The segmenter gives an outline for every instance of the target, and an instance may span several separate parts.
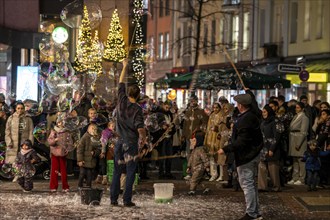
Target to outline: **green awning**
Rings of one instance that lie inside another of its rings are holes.
[[[198,70],[198,76],[195,87],[197,89],[217,90],[222,89],[234,90],[243,88],[237,76],[237,75],[233,69],[225,70],[219,69],[214,70]],[[239,70],[243,80],[245,86],[251,89],[256,90],[282,88],[290,88],[291,86],[290,81],[282,78],[279,76],[275,76],[267,75],[251,71],[245,70]],[[180,88],[184,89],[188,89],[190,85],[193,73],[188,73],[183,75],[159,81],[158,83],[163,83],[167,84],[169,88],[172,88],[176,89]]]

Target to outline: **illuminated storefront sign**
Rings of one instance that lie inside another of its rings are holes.
[[[328,73],[310,73],[309,76],[309,78],[307,82],[311,82],[322,83],[328,82]],[[291,81],[291,84],[300,84],[301,82],[301,81],[298,74],[287,74],[286,77],[286,79]]]

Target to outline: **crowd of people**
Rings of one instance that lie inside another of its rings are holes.
[[[142,179],[148,179],[148,167],[157,166],[159,179],[175,179],[172,170],[172,159],[179,154],[182,161],[182,177],[190,182],[189,195],[195,195],[198,184],[207,177],[209,181],[222,181],[225,188],[243,189],[246,202],[246,214],[242,219],[260,219],[258,192],[271,191],[279,193],[286,184],[306,185],[309,192],[329,183],[330,145],[330,106],[328,102],[315,100],[312,106],[308,104],[307,96],[303,95],[297,100],[286,101],[284,96],[270,97],[268,103],[260,109],[252,92],[245,87],[245,94],[234,96],[235,106],[224,97],[220,97],[217,102],[213,103],[211,111],[200,108],[197,96],[191,95],[187,108],[180,110],[173,101],[156,102],[145,97],[141,100],[140,89],[135,85],[127,87],[124,81],[126,73],[127,61],[124,61],[124,66],[119,80],[117,105],[109,108],[106,112],[92,105],[88,96],[71,112],[52,112],[40,117],[39,121],[26,115],[24,102],[16,101],[7,106],[2,95],[0,97],[0,141],[6,142],[6,164],[12,164],[18,170],[36,163],[40,160],[33,150],[33,144],[36,140],[33,136],[34,125],[42,120],[47,121],[47,145],[50,150],[51,169],[50,176],[50,192],[58,191],[58,177],[61,177],[63,193],[71,190],[66,176],[73,174],[75,165],[79,167],[79,176],[78,187],[91,187],[94,179],[96,183],[106,185],[111,183],[111,205],[118,205],[119,192],[124,191],[123,202],[125,206],[136,206],[132,201],[132,191],[137,171]],[[71,131],[66,128],[65,123],[69,117],[86,116],[88,123],[79,130],[79,137],[74,136]],[[18,182],[26,192],[34,189],[31,173],[25,174],[16,170],[14,181]],[[109,120],[104,123],[98,123],[101,114]],[[203,193],[208,193],[210,189],[204,189]]]

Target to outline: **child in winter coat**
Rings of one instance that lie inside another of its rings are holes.
[[[16,158],[15,163],[13,163],[13,168],[16,169],[16,176],[18,176],[18,184],[22,187],[24,192],[28,192],[32,190],[33,188],[33,176],[35,173],[35,169],[33,165],[35,163],[37,163],[41,161],[40,157],[39,157],[34,149],[32,149],[32,142],[28,139],[26,140],[25,140],[21,146],[21,149]]]
[[[195,191],[197,187],[198,184],[202,181],[205,171],[209,172],[210,166],[209,156],[207,154],[206,150],[203,145],[204,141],[204,133],[197,133],[193,139],[192,138],[192,143],[191,143],[194,148],[190,156],[187,167],[187,173],[191,172],[192,176],[190,180],[190,191],[187,193],[190,195],[195,195]],[[205,194],[209,192],[209,188],[205,188],[203,192]]]
[[[83,182],[85,178],[86,180],[86,184],[87,188],[92,186],[93,171],[96,166],[97,159],[100,155],[100,138],[98,135],[97,129],[97,125],[92,123],[88,126],[87,132],[86,132],[83,136],[80,141],[80,143],[77,150],[77,162],[80,169],[79,177],[78,182],[78,186],[79,188],[83,187]]]
[[[50,184],[50,188],[51,192],[56,192],[58,187],[58,176],[61,176],[62,186],[62,192],[69,192],[69,187],[67,178],[66,163],[66,157],[68,153],[68,149],[72,148],[73,144],[73,140],[71,134],[64,126],[64,121],[65,117],[64,114],[59,114],[57,118],[56,124],[53,129],[52,129],[48,138],[48,142],[50,147],[51,159],[51,169]]]
[[[107,128],[102,131],[101,138],[101,144],[102,146],[100,158],[100,167],[99,174],[97,178],[96,182],[105,185],[107,185],[108,181],[107,180],[107,160],[113,160],[114,152],[114,146],[116,142],[116,140],[118,136],[115,131],[115,122],[113,121],[109,121],[111,122],[108,122]],[[114,168],[110,169],[113,170],[113,169]]]
[[[323,151],[318,147],[317,146],[317,142],[318,141],[314,140],[308,143],[309,147],[305,153],[304,154],[302,161],[305,162],[305,166],[307,178],[308,191],[316,191],[316,187],[319,181],[319,173],[321,166],[321,162],[320,157],[326,156],[330,154],[330,149],[327,148],[327,151]]]

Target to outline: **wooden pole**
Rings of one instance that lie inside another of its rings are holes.
[[[226,56],[230,62],[236,73],[244,89],[246,88],[240,74],[237,69],[230,56],[227,51],[225,47],[224,48],[224,52]]]

